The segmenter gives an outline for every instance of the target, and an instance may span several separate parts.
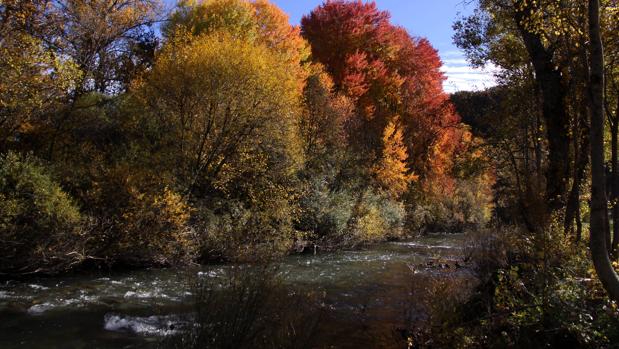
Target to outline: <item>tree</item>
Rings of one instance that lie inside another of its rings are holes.
[[[590,241],[591,255],[598,277],[613,300],[619,301],[619,277],[614,269],[610,260],[607,245],[606,226],[608,218],[608,211],[606,195],[606,183],[604,161],[604,57],[600,25],[599,0],[589,0],[589,22],[590,50],[590,78],[589,87],[591,107],[591,199],[590,208],[591,212]]]
[[[335,91],[346,95],[355,102],[356,116],[350,123],[349,131],[351,141],[360,154],[365,154],[365,162],[373,166],[378,162],[381,156],[383,131],[392,118],[399,114],[402,126],[403,139],[409,155],[408,166],[423,178],[432,175],[428,160],[434,155],[435,145],[447,130],[459,127],[459,119],[449,104],[448,97],[442,90],[443,74],[440,70],[441,63],[437,52],[426,39],[413,37],[402,28],[391,24],[389,13],[378,9],[374,2],[348,1],[337,0],[324,3],[302,19],[302,34],[311,44],[313,58],[324,66],[333,78]]]
[[[159,0],[96,0],[92,1],[76,0],[53,0],[52,11],[58,15],[58,24],[51,36],[45,38],[46,42],[63,54],[71,57],[83,73],[82,79],[76,87],[78,92],[97,91],[103,93],[118,93],[126,87],[125,83],[136,75],[133,68],[154,52],[157,44],[154,34],[149,35],[148,28],[160,20],[162,5]]]
[[[160,54],[151,72],[135,86],[137,96],[151,115],[150,120],[144,120],[153,126],[156,133],[164,136],[157,147],[162,153],[164,163],[171,164],[184,190],[191,192],[215,185],[216,180],[228,182],[245,172],[243,168],[230,168],[234,161],[255,159],[257,167],[266,160],[272,172],[285,174],[293,170],[299,164],[298,117],[300,96],[296,87],[299,81],[286,69],[287,65],[274,58],[267,47],[254,45],[226,34],[216,34],[192,39],[188,42],[178,37],[168,42]],[[252,167],[246,162],[239,165]]]
[[[301,63],[308,58],[309,50],[307,43],[301,38],[299,26],[291,26],[287,15],[280,9],[266,0],[249,1],[245,0],[191,0],[179,2],[176,9],[163,29],[164,34],[169,37],[178,32],[187,32],[195,36],[223,31],[236,38],[267,47],[282,60],[288,63],[290,71],[299,75],[300,79],[305,78],[305,72]],[[304,88],[300,84],[299,89]]]
[[[2,78],[0,82],[0,150],[6,149],[9,142],[14,142],[37,129],[49,121],[49,115],[61,108],[63,103],[69,92],[74,87],[73,82],[82,75],[75,63],[46,46],[44,41],[39,37],[47,28],[49,19],[45,15],[45,1],[4,1],[0,6],[0,74]]]
[[[503,69],[500,79],[507,85],[526,79],[535,82],[533,99],[540,105],[532,110],[541,109],[541,126],[544,133],[543,142],[536,142],[536,153],[542,155],[539,168],[544,172],[545,205],[538,208],[545,211],[539,218],[546,223],[554,213],[565,213],[565,230],[570,232],[574,219],[578,222],[579,189],[584,179],[588,161],[588,133],[586,103],[582,98],[586,93],[586,80],[587,70],[585,46],[587,40],[582,29],[582,24],[586,19],[586,8],[582,2],[547,0],[540,1],[502,0],[485,0],[479,2],[479,6],[473,15],[457,22],[454,27],[457,33],[455,37],[456,44],[465,50],[473,63],[480,65],[490,61]],[[530,130],[535,127],[534,122],[526,127]],[[532,115],[533,122],[537,115]]]
[[[352,115],[354,106],[349,98],[341,94],[334,93],[332,80],[321,65],[315,64],[310,67],[310,73],[306,81],[303,95],[304,107],[304,113],[300,123],[300,131],[304,141],[306,161],[306,167],[311,167],[315,170],[323,169],[327,167],[336,168],[342,164],[344,152],[348,151],[348,140],[346,129]]]
[[[396,199],[406,192],[410,183],[419,178],[410,171],[407,166],[408,155],[403,139],[403,134],[400,127],[398,118],[389,122],[386,127],[383,134],[383,146],[382,157],[378,165],[374,169],[374,175],[377,181]]]
[[[610,180],[611,192],[610,200],[612,212],[613,228],[613,236],[611,250],[615,258],[619,257],[619,224],[614,224],[614,222],[619,222],[619,43],[619,37],[617,33],[619,30],[619,9],[616,5],[612,7],[613,1],[603,1],[600,6],[602,7],[600,15],[601,33],[604,47],[605,65],[605,103],[604,107],[609,125],[609,129],[611,134],[611,176]]]

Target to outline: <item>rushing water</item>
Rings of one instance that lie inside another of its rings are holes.
[[[153,348],[161,336],[172,334],[177,316],[190,312],[191,288],[188,284],[196,278],[217,278],[234,266],[220,265],[202,267],[198,269],[160,269],[36,279],[20,282],[12,281],[0,283],[0,348]],[[424,265],[435,259],[456,259],[460,257],[464,239],[462,235],[448,235],[423,238],[408,242],[383,243],[364,250],[308,255],[296,255],[285,258],[279,269],[285,283],[326,293],[325,302],[332,315],[333,326],[323,326],[325,347],[368,347],[367,338],[387,337],[393,335],[393,329],[404,325],[405,313],[412,303],[411,290],[416,280],[408,265]],[[419,268],[419,273],[434,273],[436,268]]]

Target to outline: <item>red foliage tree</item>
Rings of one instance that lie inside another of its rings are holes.
[[[376,157],[380,152],[382,132],[395,115],[400,115],[405,131],[405,141],[409,155],[409,168],[423,177],[438,173],[448,173],[450,160],[462,133],[457,129],[461,121],[448,100],[448,95],[443,91],[442,84],[445,78],[440,69],[442,65],[438,53],[426,39],[413,37],[403,28],[391,24],[389,12],[379,10],[374,2],[334,0],[323,3],[302,19],[302,34],[311,44],[313,59],[323,64],[333,78],[336,90],[349,96],[356,104],[358,118],[357,129],[352,131],[359,144]]]

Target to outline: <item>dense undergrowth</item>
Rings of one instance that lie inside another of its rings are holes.
[[[614,348],[619,337],[619,314],[616,303],[608,299],[604,290],[596,277],[586,244],[565,235],[558,223],[553,228],[538,234],[528,233],[522,229],[511,227],[501,227],[474,235],[466,252],[468,264],[474,269],[479,284],[463,297],[461,292],[467,288],[441,280],[428,283],[430,289],[437,282],[442,285],[442,292],[430,293],[424,302],[432,310],[430,320],[413,328],[411,335],[412,347],[427,348],[537,348],[558,347],[581,348]]]

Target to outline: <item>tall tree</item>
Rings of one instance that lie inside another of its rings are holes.
[[[557,210],[564,207],[567,184],[569,176],[569,161],[565,160],[569,158],[569,121],[565,104],[566,92],[563,84],[560,68],[553,62],[554,48],[548,45],[544,45],[544,37],[539,31],[535,31],[528,23],[539,8],[540,3],[517,0],[514,3],[514,18],[522,37],[536,74],[536,80],[539,84],[542,97],[542,111],[546,125],[548,145],[548,165],[546,177],[546,197],[549,203],[550,210]]]
[[[82,80],[77,87],[78,91],[95,91],[103,93],[117,93],[125,89],[127,81],[134,77],[135,73],[132,68],[152,54],[158,42],[149,28],[162,19],[161,14],[162,3],[158,0],[53,0],[53,8],[58,14],[60,24],[54,36],[45,39],[66,55],[70,56],[83,72]]]
[[[266,0],[186,0],[180,2],[163,29],[164,34],[169,37],[178,32],[188,32],[194,36],[224,31],[233,37],[245,40],[252,43],[264,45],[271,49],[273,55],[277,55],[288,64],[290,71],[299,75],[301,81],[307,75],[302,63],[309,57],[309,48],[306,41],[300,36],[300,27],[290,25],[288,15],[275,5]],[[303,87],[301,83],[297,88],[301,91]]]
[[[154,128],[158,141],[154,151],[154,166],[163,166],[167,169],[174,169],[174,174],[184,192],[202,195],[216,189],[223,189],[254,169],[264,165],[273,176],[285,176],[293,171],[299,164],[300,144],[298,137],[299,100],[300,94],[296,87],[299,82],[282,61],[273,58],[270,49],[262,45],[256,46],[243,40],[220,33],[187,40],[178,36],[171,40],[159,54],[154,67],[135,87],[137,97],[149,113],[148,120],[137,119]]]
[[[466,51],[472,62],[476,64],[491,62],[503,69],[501,78],[508,84],[519,76],[535,82],[533,99],[540,105],[532,110],[540,109],[542,124],[536,126],[544,132],[543,140],[536,151],[541,157],[540,166],[544,174],[545,207],[539,207],[544,213],[540,218],[547,223],[553,212],[561,214],[567,205],[565,225],[568,232],[577,216],[579,191],[588,162],[587,147],[587,111],[583,110],[587,71],[585,46],[587,41],[581,26],[586,20],[586,8],[582,2],[547,0],[534,1],[514,0],[480,0],[478,8],[473,15],[454,24],[456,31],[455,42]],[[534,122],[526,128],[536,127]]]
[[[606,224],[608,220],[608,211],[606,193],[606,180],[604,162],[604,56],[600,25],[600,7],[599,0],[589,0],[590,69],[589,86],[591,109],[591,207],[590,245],[591,254],[596,271],[600,280],[612,299],[619,302],[619,278],[611,263],[607,247]]]
[[[429,160],[435,156],[436,144],[452,129],[459,127],[459,119],[450,106],[447,94],[442,90],[443,74],[440,69],[441,63],[437,52],[426,39],[413,37],[402,28],[391,24],[389,13],[378,9],[375,2],[349,1],[337,0],[324,3],[302,19],[302,34],[311,44],[313,58],[324,65],[333,78],[335,90],[345,94],[355,102],[356,116],[350,125],[351,141],[366,157],[365,162],[373,165],[380,161],[383,145],[383,132],[391,119],[399,114],[403,130],[403,138],[409,155],[408,164],[420,177],[431,176],[433,169],[429,164],[448,167]],[[441,151],[449,151],[448,146]]]

